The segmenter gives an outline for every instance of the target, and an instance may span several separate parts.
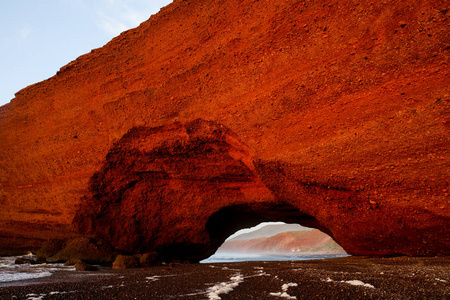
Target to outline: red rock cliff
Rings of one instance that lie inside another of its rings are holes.
[[[257,1],[215,0],[179,1],[173,3],[135,29],[125,32],[100,49],[96,49],[65,66],[54,77],[19,91],[11,103],[0,107],[0,247],[3,252],[34,248],[50,237],[63,238],[77,235],[72,226],[73,219],[85,202],[92,198],[94,174],[102,174],[113,150],[139,128],[146,132],[153,128],[201,118],[224,126],[247,147],[255,169],[248,168],[267,191],[263,194],[280,205],[276,210],[267,202],[261,207],[248,206],[237,210],[225,200],[209,218],[209,236],[202,239],[200,253],[220,239],[228,232],[218,220],[233,220],[226,225],[241,227],[239,215],[253,213],[252,222],[269,219],[294,221],[320,228],[328,233],[351,254],[392,254],[429,255],[450,253],[449,228],[449,134],[450,130],[449,103],[449,9],[447,1],[404,1],[400,2],[346,1]],[[190,210],[190,203],[180,200],[180,211]],[[162,230],[158,238],[171,240]]]

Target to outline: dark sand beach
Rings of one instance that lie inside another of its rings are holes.
[[[59,272],[50,277],[28,281],[20,281],[0,284],[0,299],[270,299],[274,300],[279,299],[450,299],[450,259],[446,257],[430,258],[412,258],[408,257],[378,258],[347,257],[335,259],[308,261],[261,262],[207,264],[175,264],[148,268],[121,270],[105,269],[95,272]]]

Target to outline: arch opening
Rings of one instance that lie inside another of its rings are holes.
[[[303,213],[289,204],[266,205],[262,203],[259,207],[243,205],[224,207],[210,217],[207,224],[207,228],[215,252],[202,262],[208,263],[221,262],[278,260],[297,260],[340,257],[348,255],[343,248],[334,241],[329,231],[325,228],[313,217]]]

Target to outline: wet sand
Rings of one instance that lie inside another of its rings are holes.
[[[390,258],[375,258],[348,257],[335,259],[308,261],[224,263],[218,264],[178,264],[148,268],[125,270],[102,269],[96,272],[60,272],[50,277],[29,281],[0,284],[0,299],[188,299],[326,299],[450,299],[450,258],[410,258],[406,257]],[[227,294],[219,293],[226,290]]]

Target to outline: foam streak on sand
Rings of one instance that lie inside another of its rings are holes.
[[[27,300],[43,300],[47,295],[47,294],[35,294],[31,293],[33,294],[26,294]],[[61,295],[71,293],[75,293],[76,291],[65,292],[53,291],[54,292],[50,292],[48,295],[53,296],[54,295]]]
[[[337,281],[340,282],[345,283],[356,286],[362,286],[375,289],[376,288],[372,285],[367,283],[365,283],[359,280],[352,280],[346,281],[342,280],[344,281]],[[329,282],[337,282],[331,279],[332,278],[328,278],[325,280],[322,281]]]
[[[290,287],[295,287],[299,285],[296,283],[288,283],[282,285],[282,292],[272,293],[270,293],[271,296],[275,296],[290,299],[297,299],[297,297],[296,296],[292,296],[287,293],[287,291],[289,288]]]
[[[146,277],[147,282],[152,282],[160,280],[160,278],[166,277],[170,277],[177,276],[179,275],[153,275],[155,276]]]
[[[39,294],[41,295],[33,294],[27,294],[27,300],[42,300],[45,296],[47,294]]]
[[[232,291],[242,282],[245,281],[240,273],[238,273],[231,277],[229,282],[225,282],[219,283],[208,289],[207,294],[208,292],[208,299],[213,300],[219,300],[221,299],[220,294],[227,294]]]
[[[341,281],[349,284],[351,285],[360,286],[362,286],[372,288],[376,288],[372,285],[367,283],[363,283],[362,281],[358,280],[351,280],[349,281]]]

